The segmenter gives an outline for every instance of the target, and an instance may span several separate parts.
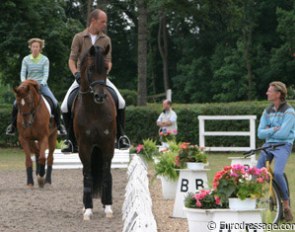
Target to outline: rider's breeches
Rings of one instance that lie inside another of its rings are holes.
[[[282,192],[283,196],[283,200],[288,200],[289,198],[288,194],[288,190],[286,181],[284,177],[284,172],[289,156],[291,153],[292,148],[292,144],[288,143],[286,143],[286,145],[278,147],[273,151],[269,151],[272,155],[272,159],[270,160],[274,159],[274,178]],[[266,160],[266,153],[262,151],[258,159],[257,168],[260,168],[265,167]],[[269,146],[271,144],[267,143],[263,145],[265,146]]]
[[[57,100],[53,94],[48,86],[49,85],[41,85],[40,91],[43,96],[46,96],[50,98],[53,102],[55,109],[58,105],[58,101]]]
[[[62,113],[67,113],[68,111],[68,98],[71,92],[75,89],[79,87],[79,85],[75,80],[68,90],[64,99],[62,103],[61,108]],[[107,78],[106,85],[112,88],[116,92],[118,99],[118,108],[120,109],[124,109],[125,107],[125,101],[124,99],[114,84],[108,79]]]

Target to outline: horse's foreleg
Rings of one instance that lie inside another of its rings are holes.
[[[93,206],[92,193],[93,179],[90,172],[85,172],[83,171],[84,178],[83,183],[84,187],[83,190],[83,201],[85,209],[84,216],[84,220],[90,220],[93,214],[92,210]]]
[[[39,155],[38,164],[39,162],[38,168],[38,172],[37,170],[38,175],[37,175],[39,187],[44,187],[45,181],[44,177],[45,173],[45,166],[46,160],[45,151],[48,145],[48,138],[46,137],[39,141]]]
[[[28,141],[24,141],[21,139],[20,138],[20,142],[24,151],[25,155],[25,161],[27,177],[27,186],[32,187],[34,185],[33,176],[33,164],[31,158],[31,150]]]
[[[111,207],[112,205],[112,182],[111,165],[111,161],[105,163],[103,168],[104,168],[103,172],[103,176],[102,193],[101,200],[103,205],[105,206],[105,210],[106,217],[110,218],[113,216],[113,212]]]

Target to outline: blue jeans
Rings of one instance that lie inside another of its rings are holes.
[[[55,109],[58,105],[58,102],[54,95],[53,94],[48,86],[49,85],[41,85],[40,90],[41,94],[44,96],[45,96],[49,97],[52,101],[54,105]]]
[[[274,168],[274,177],[282,192],[283,198],[283,200],[289,200],[287,184],[284,177],[284,170],[290,154],[291,154],[292,148],[292,144],[288,143],[287,143],[283,146],[278,147],[274,150],[268,150],[268,154],[266,154],[263,150],[261,153],[258,159],[257,168],[261,168],[265,166],[268,155],[271,162],[274,158],[275,159]],[[267,146],[271,145],[271,143],[266,143],[262,146]]]

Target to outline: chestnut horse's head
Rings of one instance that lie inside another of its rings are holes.
[[[31,127],[34,121],[36,108],[38,105],[40,101],[39,90],[40,88],[38,82],[37,82],[33,80],[25,80],[20,86],[16,87],[13,89],[16,95],[16,101],[19,111],[20,114],[22,115],[23,119],[22,123],[24,128]]]
[[[89,93],[93,94],[94,102],[98,104],[102,104],[107,96],[105,92],[106,91],[104,87],[106,86],[107,70],[105,66],[105,57],[109,50],[109,46],[106,47],[106,49],[98,46],[92,46],[83,56],[81,60],[81,76],[80,93],[85,94]]]

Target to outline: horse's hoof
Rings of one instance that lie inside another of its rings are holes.
[[[38,177],[37,178],[39,187],[42,188],[44,187],[45,181],[44,177],[42,177],[38,175]]]
[[[110,205],[106,205],[105,208],[104,213],[105,211],[106,218],[112,218],[113,217],[113,213],[112,209]]]
[[[32,184],[27,184],[28,189],[33,189],[34,185]]]
[[[92,209],[86,209],[84,214],[83,217],[84,220],[87,221],[91,220],[91,219],[93,215]]]

